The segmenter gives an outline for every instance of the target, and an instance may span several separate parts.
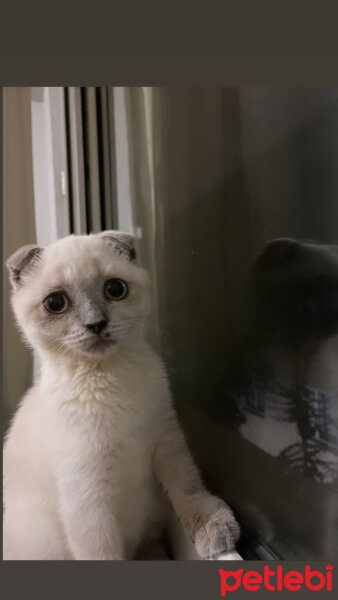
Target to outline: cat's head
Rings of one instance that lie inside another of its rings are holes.
[[[29,343],[34,348],[68,354],[94,356],[99,357],[115,351],[121,343],[131,342],[143,329],[148,309],[148,278],[146,272],[138,265],[133,236],[116,231],[107,231],[99,234],[84,236],[69,236],[43,248],[36,246],[26,246],[16,251],[7,261],[13,290],[12,303],[17,320]]]

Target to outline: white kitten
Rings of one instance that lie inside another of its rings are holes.
[[[143,540],[159,534],[163,522],[167,497],[185,529],[194,540],[201,556],[210,557],[232,548],[239,535],[239,528],[228,506],[205,490],[176,419],[162,362],[144,342],[143,331],[148,309],[146,272],[137,264],[132,236],[113,231],[95,235],[65,238],[44,249],[33,246],[21,248],[7,262],[13,287],[13,307],[18,322],[29,344],[38,351],[42,364],[40,381],[24,397],[11,425],[4,447],[4,559],[132,559]]]

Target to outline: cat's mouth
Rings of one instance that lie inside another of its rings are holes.
[[[87,355],[93,355],[98,356],[99,354],[104,355],[108,353],[116,346],[119,340],[119,336],[114,335],[113,338],[111,333],[106,332],[106,333],[95,334],[93,333],[82,337],[82,339],[77,339],[75,343],[72,339],[69,344],[65,345],[67,349],[76,353]]]
[[[98,337],[98,336],[89,342],[87,347],[89,351],[96,352],[102,352],[116,344],[116,340],[111,338],[106,338]]]
[[[104,354],[114,347],[118,341],[116,339],[109,337],[103,337],[96,335],[94,335],[82,342],[81,346],[78,345],[78,351],[82,352],[85,354],[93,354],[95,355],[100,354]]]

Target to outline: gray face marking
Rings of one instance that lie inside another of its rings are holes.
[[[96,303],[85,297],[84,297],[80,303],[79,312],[79,316],[83,326],[87,328],[91,325],[104,321],[108,321],[107,314],[107,307],[104,306],[104,302]]]
[[[117,315],[112,302],[109,302],[104,296],[104,287],[105,279],[99,275],[95,280],[81,286],[78,282],[74,289],[69,292],[69,295],[74,298],[73,302],[73,312],[68,335],[65,336],[64,342],[67,346],[75,349],[79,347],[86,351],[96,353],[105,351],[115,343],[113,332],[122,332],[121,321]]]
[[[63,283],[62,288],[69,298],[71,303],[71,308],[67,313],[51,315],[44,309],[43,319],[47,318],[51,324],[54,320],[55,328],[62,331],[62,335],[58,336],[60,345],[71,350],[96,354],[106,352],[127,334],[130,328],[134,323],[134,319],[129,316],[130,308],[127,304],[127,298],[123,306],[123,300],[115,302],[106,298],[104,294],[104,287],[106,280],[103,274],[98,274],[93,281],[77,282],[72,285],[67,285]]]

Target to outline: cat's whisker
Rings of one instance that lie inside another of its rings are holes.
[[[161,334],[165,335],[170,338],[173,339],[174,339],[174,336],[166,331],[162,329],[158,326],[152,323],[148,323],[147,326],[152,328],[159,332]]]
[[[75,339],[84,335],[83,332],[84,331],[77,331],[65,336],[65,338],[63,339],[71,340]]]

